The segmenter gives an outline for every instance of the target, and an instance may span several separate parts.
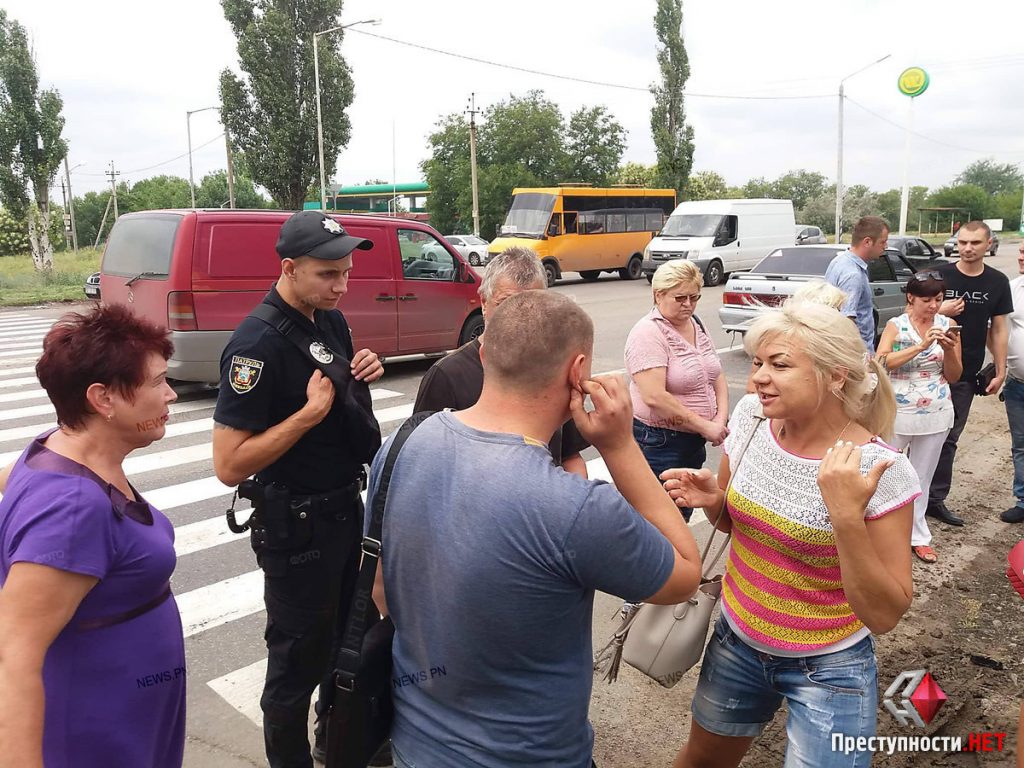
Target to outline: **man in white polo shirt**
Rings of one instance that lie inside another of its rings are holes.
[[[1011,437],[1014,468],[1013,492],[1016,498],[1015,505],[1000,514],[1000,519],[1008,523],[1024,523],[1024,242],[1019,247],[1017,261],[1021,275],[1009,282],[1014,311],[1009,315],[1009,345],[1007,363],[1007,375],[1003,392]]]

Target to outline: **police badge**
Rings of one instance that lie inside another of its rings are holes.
[[[231,366],[230,385],[237,394],[245,394],[252,390],[258,382],[264,363],[261,361],[240,356],[233,356]]]
[[[309,349],[311,356],[319,362],[325,365],[329,364],[334,360],[334,355],[332,351],[320,342],[315,341],[310,344]]]

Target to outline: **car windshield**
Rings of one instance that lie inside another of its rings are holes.
[[[818,248],[804,246],[797,248],[785,248],[774,251],[759,262],[750,272],[757,274],[804,275],[824,276],[829,263],[840,251],[830,248]]]
[[[539,238],[545,231],[555,203],[555,196],[541,193],[520,193],[514,196],[511,207],[501,228],[501,234],[516,236],[531,236]]]
[[[673,215],[668,218],[660,233],[662,236],[691,237],[709,237],[714,236],[722,219],[721,214],[687,214],[683,215]]]

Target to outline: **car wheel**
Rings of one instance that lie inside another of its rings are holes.
[[[558,278],[558,269],[554,262],[543,262],[543,267],[545,272],[547,285],[549,287],[553,286]]]
[[[479,337],[484,332],[484,319],[480,313],[471,316],[465,323],[460,335],[459,344],[461,346]]]
[[[721,284],[724,280],[725,276],[722,264],[719,260],[715,260],[710,263],[706,269],[704,277],[705,285],[712,287]]]
[[[480,266],[480,256],[476,253],[470,253],[468,259],[469,257],[469,263],[473,266]]]
[[[653,282],[653,273],[650,273],[646,275],[647,282],[650,284],[654,283]]]
[[[624,280],[635,280],[642,276],[642,260],[641,256],[634,254],[625,267],[618,270],[620,278]]]
[[[599,278],[600,274],[600,270],[588,270],[586,271],[582,271],[579,273],[584,280],[590,282],[595,281]]]

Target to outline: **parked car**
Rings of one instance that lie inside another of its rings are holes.
[[[177,380],[218,383],[220,354],[236,326],[262,298],[281,270],[275,247],[281,225],[292,213],[287,211],[210,209],[147,211],[122,215],[111,230],[102,260],[100,281],[105,302],[120,304],[170,330],[175,352],[168,362],[169,376]],[[351,326],[356,348],[368,347],[384,358],[449,351],[479,336],[484,328],[478,291],[480,277],[430,225],[409,219],[363,215],[334,215],[352,235],[372,240],[373,248],[356,253],[347,293],[341,306]],[[431,259],[421,258],[423,248],[429,246]]]
[[[945,242],[943,247],[945,256],[949,257],[954,255],[958,255],[958,248],[957,235],[953,235]],[[995,256],[998,250],[1000,242],[998,235],[993,232],[992,235],[991,247],[986,255]]]
[[[797,290],[800,284],[815,279],[823,279],[828,265],[837,254],[848,249],[842,245],[787,246],[776,250],[763,259],[748,273],[731,276],[726,284],[719,313],[723,330],[744,333],[753,319],[765,311],[778,307]],[[923,269],[933,268],[946,260],[912,262],[904,258],[898,250],[887,250],[879,259],[868,263],[868,274],[874,297],[876,335],[886,322],[902,313],[906,304],[906,284],[912,274]]]
[[[85,282],[83,288],[85,294],[87,298],[98,300],[101,298],[100,283],[101,272],[95,272],[88,277]]]
[[[827,238],[819,227],[804,225],[796,225],[796,238],[795,245],[816,244],[827,244]]]
[[[487,254],[489,242],[481,238],[474,235],[448,235],[444,238],[450,244],[473,266],[482,266],[486,264],[488,260],[488,254]]]
[[[939,254],[931,244],[921,238],[912,236],[897,236],[891,235],[888,239],[888,249],[898,253],[918,271],[925,269],[934,269],[941,265],[955,261]]]

